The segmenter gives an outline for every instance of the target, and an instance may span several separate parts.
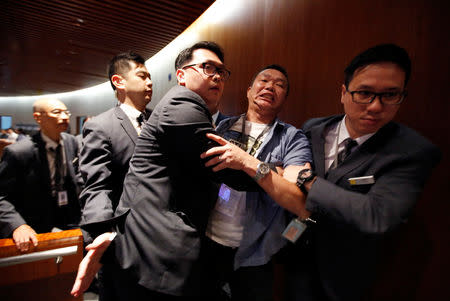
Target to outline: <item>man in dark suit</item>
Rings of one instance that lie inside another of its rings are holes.
[[[209,143],[205,133],[214,131],[210,112],[216,107],[223,93],[224,84],[231,73],[225,68],[223,53],[219,46],[212,42],[200,42],[182,51],[178,56],[175,63],[178,85],[170,90],[158,104],[144,127],[138,139],[128,174],[125,179],[123,194],[115,213],[115,218],[82,225],[84,229],[98,236],[91,245],[87,246],[88,253],[81,263],[72,294],[77,296],[84,290],[100,265],[99,260],[113,239],[113,243],[108,249],[114,260],[113,278],[116,284],[114,287],[120,300],[140,299],[159,300],[181,300],[202,294],[202,278],[201,245],[210,210],[214,206],[219,186],[211,180],[217,178],[218,182],[236,182],[235,188],[250,178],[233,172],[215,174],[205,167],[199,155],[208,148]],[[108,233],[117,224],[116,230],[120,233],[114,239],[114,234]]]
[[[151,77],[145,65],[145,60],[138,54],[132,52],[117,54],[110,62],[108,68],[108,74],[112,88],[115,90],[119,105],[87,121],[83,128],[83,143],[80,156],[80,168],[85,187],[80,196],[80,200],[83,205],[82,224],[93,223],[107,219],[112,218],[122,193],[124,179],[129,167],[129,162],[132,156],[141,126],[150,114],[150,111],[146,110],[146,105],[151,101],[152,91],[152,84]],[[111,287],[112,285],[108,270],[110,266],[106,265],[99,274],[99,290],[100,300],[114,300]],[[85,242],[93,242],[86,231],[84,232]]]
[[[36,121],[40,126],[40,131],[30,139],[24,139],[5,148],[4,153],[0,166],[0,231],[1,237],[12,237],[18,249],[22,251],[28,250],[30,241],[36,246],[37,244],[36,233],[50,232],[53,228],[66,229],[78,226],[80,215],[80,208],[78,200],[78,187],[76,181],[76,166],[72,163],[77,161],[78,146],[75,137],[66,133],[69,123],[70,113],[62,102],[54,98],[38,99],[33,106],[33,115]]]
[[[432,169],[440,159],[439,150],[426,139],[407,127],[392,121],[406,95],[406,88],[412,64],[405,50],[393,44],[384,44],[368,49],[353,59],[345,71],[345,82],[342,86],[341,101],[344,107],[345,115],[318,118],[307,121],[303,128],[312,145],[316,176],[311,170],[301,171],[298,176],[298,185],[306,195],[304,218],[311,214],[311,219],[317,221],[302,236],[290,258],[288,281],[288,300],[360,300],[367,291],[375,277],[375,268],[379,259],[377,252],[384,235],[406,221],[414,206]]]
[[[112,218],[122,193],[124,179],[129,167],[129,162],[134,151],[135,145],[143,122],[140,118],[146,119],[151,113],[145,107],[151,101],[152,91],[152,83],[150,74],[145,65],[145,60],[139,55],[132,52],[118,54],[109,62],[108,73],[111,85],[115,91],[119,105],[88,120],[83,126],[83,141],[80,156],[80,170],[84,180],[84,188],[80,196],[80,200],[83,205],[82,223],[87,224]]]

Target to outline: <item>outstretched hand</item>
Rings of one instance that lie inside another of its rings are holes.
[[[98,272],[102,265],[100,262],[102,256],[108,247],[115,236],[115,233],[108,232],[100,235],[90,244],[85,248],[88,252],[81,262],[79,266],[78,271],[75,282],[72,289],[71,294],[75,297],[80,296],[83,292],[87,290],[96,274]]]
[[[209,157],[214,156],[205,163],[205,166],[208,167],[213,166],[212,171],[218,171],[227,168],[238,170],[243,170],[251,161],[255,161],[256,159],[237,146],[229,142],[225,139],[215,134],[207,133],[206,137],[220,144],[220,146],[214,147],[201,154],[201,159]]]

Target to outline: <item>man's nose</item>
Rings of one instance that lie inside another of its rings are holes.
[[[149,78],[148,78],[146,83],[147,85],[148,86],[152,87],[152,80]]]
[[[267,90],[274,91],[274,83],[270,81],[266,83],[265,87]]]
[[[70,117],[69,113],[68,113],[64,111],[60,113],[60,118],[63,119],[69,119]]]
[[[381,101],[381,97],[380,95],[376,95],[373,101],[369,104],[368,105],[367,109],[370,111],[373,111],[378,112],[383,110],[384,106],[382,102]]]

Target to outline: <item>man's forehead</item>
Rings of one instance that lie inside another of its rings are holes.
[[[133,61],[130,61],[130,66],[132,71],[133,70],[136,72],[142,71],[147,72],[148,72],[148,71],[145,65],[143,64],[137,64]]]
[[[349,84],[360,86],[370,86],[382,79],[384,82],[388,82],[393,86],[399,86],[403,87],[404,84],[405,74],[404,70],[399,66],[392,62],[379,62],[371,64],[365,65],[358,68],[354,71],[353,76]]]
[[[287,82],[287,79],[283,73],[275,69],[266,69],[262,71],[257,75],[257,78],[268,78],[282,81]]]
[[[58,110],[66,110],[67,108],[61,101],[57,100],[49,103],[47,108],[48,108],[49,111]]]
[[[35,107],[36,105],[37,111],[51,111],[57,109],[59,109],[66,110],[67,108],[64,103],[63,104],[60,100],[52,98],[48,98],[46,99],[42,99],[36,102]]]
[[[200,48],[193,51],[192,55],[192,59],[191,61],[195,63],[203,63],[208,62],[206,63],[211,63],[219,67],[223,67],[224,65],[223,63],[216,54],[212,51],[208,49],[206,49]]]

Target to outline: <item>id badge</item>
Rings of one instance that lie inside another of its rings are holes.
[[[307,225],[299,220],[300,219],[294,218],[296,219],[293,219],[282,233],[283,237],[294,243],[295,243],[302,234],[306,229]]]
[[[374,184],[375,182],[374,176],[372,175],[370,176],[366,176],[349,178],[348,181],[350,184],[351,185],[363,185]]]
[[[68,198],[67,191],[63,190],[64,191],[58,191],[58,206],[60,207],[68,204]]]
[[[222,184],[219,191],[218,199],[216,203],[215,209],[219,212],[220,212],[228,216],[233,217],[235,214],[237,210],[240,201],[240,195],[226,185]]]

